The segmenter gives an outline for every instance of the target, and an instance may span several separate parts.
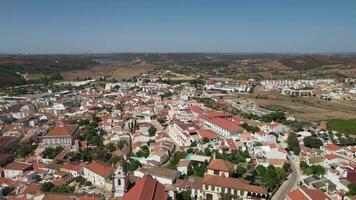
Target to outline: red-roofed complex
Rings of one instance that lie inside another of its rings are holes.
[[[45,145],[50,146],[69,146],[73,144],[75,140],[79,137],[79,129],[77,125],[64,125],[63,123],[59,123],[49,131],[46,135],[42,137],[42,141]]]

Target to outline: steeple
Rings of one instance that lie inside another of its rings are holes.
[[[128,186],[128,179],[127,175],[124,171],[121,165],[118,165],[114,173],[113,184],[113,189],[114,197],[122,197],[127,190]]]

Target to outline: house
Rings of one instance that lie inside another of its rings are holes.
[[[204,178],[199,177],[191,176],[185,179],[177,179],[176,184],[175,182],[174,186],[177,192],[188,191],[190,191],[191,197],[191,199],[202,199],[203,195],[202,187],[203,179]]]
[[[232,174],[234,170],[234,164],[228,161],[220,159],[215,159],[211,161],[207,167],[206,172],[206,174],[221,176],[230,177]]]
[[[177,167],[177,171],[181,173],[182,174],[186,175],[188,174],[188,170],[191,163],[191,160],[183,159],[182,159],[178,162]]]
[[[339,146],[335,144],[328,144],[328,145],[320,147],[320,148],[326,152],[326,153],[331,154],[329,153],[334,153],[339,151],[343,149]]]
[[[28,163],[16,162],[12,162],[4,167],[4,177],[7,178],[12,179],[16,179],[18,177],[23,176],[25,172],[31,170],[32,168],[32,164]]]
[[[80,133],[79,131],[79,127],[76,125],[66,125],[62,123],[64,122],[59,122],[61,123],[56,124],[47,134],[42,137],[42,141],[44,145],[49,146],[68,146],[72,145],[77,138],[79,138]]]
[[[158,166],[164,164],[169,158],[169,152],[165,150],[160,150],[150,153],[149,157],[147,157],[147,161],[154,161],[155,164],[156,162]]]
[[[204,137],[205,138],[208,138],[210,142],[214,142],[219,141],[219,137],[220,138],[218,134],[215,132],[211,130],[207,129],[200,129],[198,132],[201,139],[202,141]]]
[[[71,174],[73,177],[77,177],[81,175],[83,170],[83,166],[79,163],[69,162],[64,163],[60,168],[61,173],[62,172]]]
[[[168,198],[168,193],[165,189],[165,186],[160,183],[159,181],[155,180],[152,176],[148,175],[147,175],[137,181],[136,182],[134,186],[126,193],[123,195],[122,200],[167,200]]]
[[[180,121],[175,121],[170,125],[168,127],[168,133],[169,135],[178,146],[190,146],[192,141],[191,135],[196,135],[199,128],[196,124],[190,124]]]
[[[204,116],[200,119],[204,122],[205,126],[213,130],[213,131],[217,133],[221,136],[225,138],[233,137],[234,138],[238,137],[238,133],[242,133],[243,129],[234,121],[229,120],[217,117],[215,118],[209,118],[205,116]]]
[[[143,167],[139,169],[134,171],[134,176],[142,178],[143,177],[146,175],[151,175],[151,176],[162,184],[165,184],[170,185],[174,184],[176,180],[179,176],[179,172],[178,171],[169,169],[162,167],[152,166],[154,167],[147,168],[143,168]]]
[[[299,188],[295,190],[288,193],[286,199],[289,200],[332,200],[332,198],[327,194],[319,190],[306,188]]]
[[[113,167],[112,166],[101,161],[93,161],[84,167],[83,173],[84,175],[83,176],[86,180],[91,182],[94,185],[101,186],[99,187],[104,187],[106,183],[106,180],[112,172],[113,171]]]

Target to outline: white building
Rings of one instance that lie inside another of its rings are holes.
[[[24,174],[24,172],[31,169],[32,167],[32,165],[28,163],[14,162],[11,163],[4,167],[4,177],[7,178],[12,179],[16,179],[20,177]]]
[[[106,177],[107,179],[113,170],[112,166],[101,161],[93,161],[84,168],[83,172],[84,176],[83,176],[86,180],[91,182],[94,185],[101,187],[105,187],[106,183]]]

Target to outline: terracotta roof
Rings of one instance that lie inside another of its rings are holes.
[[[34,194],[38,191],[40,190],[41,186],[40,184],[36,183],[30,183],[30,184],[26,186],[25,191],[24,189],[23,193],[29,193]]]
[[[198,131],[200,136],[203,138],[206,137],[210,139],[218,138],[219,137],[217,133],[211,130],[207,129],[202,129]]]
[[[334,154],[326,154],[325,157],[329,160],[337,159],[337,156]]]
[[[275,165],[279,166],[284,164],[286,161],[286,159],[268,159],[268,163],[271,165]]]
[[[326,195],[327,194],[319,190],[306,188],[301,189],[307,194],[310,199],[315,200],[332,200],[332,198],[330,198],[330,197]]]
[[[45,136],[71,136],[75,131],[78,127],[77,125],[66,125],[60,126],[62,125],[57,125],[51,129]]]
[[[112,166],[101,161],[93,161],[84,168],[86,168],[93,172],[94,172],[99,175],[103,177],[106,177],[112,172],[113,168]]]
[[[32,164],[28,163],[13,162],[9,164],[4,167],[5,171],[6,169],[10,170],[13,170],[24,171],[31,168],[32,166]]]
[[[167,200],[168,198],[168,194],[165,190],[165,187],[160,183],[156,180],[154,179],[150,176],[146,176],[135,182],[137,183],[132,187],[128,192],[124,194],[122,200]]]
[[[74,171],[78,172],[79,171],[84,167],[79,163],[67,162],[69,163],[64,163],[62,167],[61,168],[68,170]]]
[[[209,175],[205,175],[203,180],[203,184],[208,185],[218,186],[223,188],[227,188],[241,190],[245,191],[258,193],[262,194],[266,194],[268,193],[267,189],[261,186],[252,185],[241,180],[236,178],[230,178],[221,176]]]
[[[236,144],[232,138],[228,138],[227,140],[226,138],[226,141],[231,151],[232,150],[234,150],[232,151],[237,150],[237,148]]]
[[[46,193],[44,198],[42,199],[45,200],[78,200],[79,197],[79,200],[98,200],[100,199],[99,196],[93,195],[81,195],[59,193]]]
[[[329,144],[325,146],[325,149],[329,151],[336,151],[341,149],[341,147],[335,144]]]
[[[292,191],[287,194],[287,198],[290,200],[309,200],[309,198],[305,196],[305,194],[300,190],[302,189],[298,189],[293,191]]]
[[[220,118],[214,118],[210,120],[212,123],[230,132],[235,132],[241,130],[242,128],[235,122]]]
[[[214,159],[216,160],[212,160],[209,164],[207,168],[207,169],[216,170],[225,171],[229,172],[233,170],[234,169],[234,165],[230,162],[225,160],[219,159]]]
[[[179,175],[178,171],[170,169],[165,168],[163,167],[153,166],[153,167],[146,169],[148,168],[141,168],[141,171],[146,174],[148,175],[148,174],[156,176],[163,177],[170,179],[176,179]]]

